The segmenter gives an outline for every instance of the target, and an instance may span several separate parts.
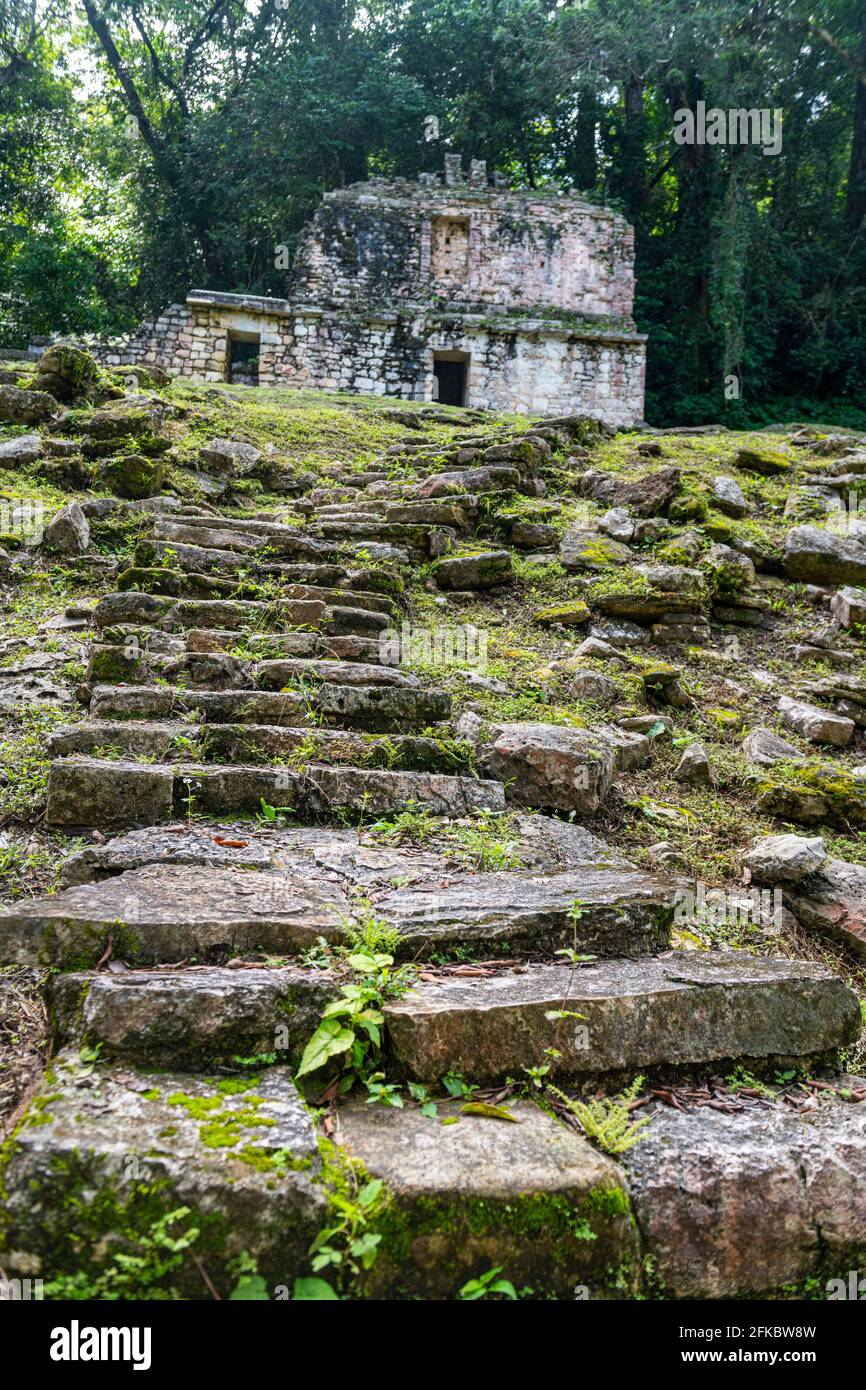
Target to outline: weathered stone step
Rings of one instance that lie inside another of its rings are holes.
[[[322,683],[309,697],[311,705],[327,723],[350,729],[358,729],[381,733],[420,729],[449,718],[452,696],[444,691],[381,686],[357,686],[334,683]]]
[[[674,910],[674,887],[669,881],[633,868],[604,868],[589,866],[560,873],[487,872],[415,888],[398,889],[377,899],[376,912],[402,933],[407,951],[419,948],[442,950],[470,944],[487,951],[496,942],[504,948],[546,952],[569,947],[607,957],[636,957],[666,948]]]
[[[496,1267],[518,1287],[528,1284],[539,1295],[573,1300],[580,1285],[594,1297],[616,1297],[632,1287],[641,1263],[637,1229],[631,1219],[624,1175],[616,1163],[528,1099],[508,1105],[516,1124],[461,1114],[461,1102],[440,1103],[438,1120],[425,1117],[419,1109],[394,1109],[352,1101],[338,1111],[340,1137],[349,1155],[360,1160],[371,1177],[383,1179],[392,1201],[376,1226],[383,1234],[376,1261],[364,1279],[365,1294],[372,1298],[453,1298],[466,1281]]]
[[[331,520],[313,521],[309,535],[334,541],[349,541],[362,548],[367,542],[388,542],[408,547],[418,553],[429,554],[429,527],[427,526],[360,518],[358,521],[344,520]]]
[[[248,554],[255,550],[267,549],[273,554],[297,560],[331,560],[334,548],[296,528],[277,524],[243,522],[228,518],[220,518],[218,526],[214,527],[212,518],[198,518],[186,517],[181,523],[161,518],[155,521],[153,531],[154,540],[221,550],[243,550]]]
[[[101,1060],[197,1071],[237,1065],[236,1058],[270,1055],[297,1068],[303,1049],[317,1027],[326,1006],[338,995],[338,982],[330,972],[293,966],[239,969],[208,965],[167,970],[132,969],[119,973],[63,973],[53,976],[48,992],[54,1049],[73,1043],[77,1046],[99,1047]]]
[[[458,1072],[474,1083],[493,1084],[528,1067],[548,1064],[548,1076],[560,1078],[683,1067],[697,1068],[755,1062],[798,1065],[854,1042],[860,1031],[859,1000],[838,978],[815,964],[757,957],[695,959],[691,952],[637,962],[613,960],[573,973],[570,966],[537,964],[476,980],[444,978],[439,985],[425,980],[385,1009],[390,1074],[436,1085],[447,1072]],[[230,1064],[233,1057],[279,1052],[296,1063],[326,1004],[337,995],[337,980],[327,973],[295,967],[230,969],[197,966],[190,969],[56,976],[51,987],[53,1029],[59,1046],[72,1041],[101,1049],[102,1058],[193,1069]]]
[[[125,591],[135,586],[130,578],[153,566],[165,567],[166,575],[171,571],[185,571],[186,579],[201,587],[199,576],[206,576],[205,582],[213,588],[224,588],[228,595],[242,577],[252,583],[266,576],[273,576],[282,581],[281,601],[290,602],[300,599],[308,599],[383,612],[395,617],[397,612],[389,595],[396,590],[396,585],[385,591],[366,591],[363,586],[371,575],[360,574],[350,583],[348,570],[337,566],[283,565],[257,555],[158,541],[144,541],[136,546],[136,568],[125,573],[121,588]],[[165,593],[151,582],[148,589]]]
[[[853,1297],[847,1271],[861,1268],[866,1250],[866,1108],[826,1091],[799,1110],[781,1102],[740,1105],[733,1115],[689,1104],[680,1110],[653,1102],[639,1114],[650,1121],[641,1138],[618,1162],[600,1153],[575,1129],[523,1098],[506,1102],[512,1124],[466,1113],[462,1100],[439,1101],[437,1116],[350,1100],[337,1110],[337,1138],[347,1154],[385,1184],[374,1224],[382,1242],[357,1294],[371,1298],[453,1298],[464,1283],[497,1266],[517,1286],[529,1285],[536,1298],[666,1298],[710,1300],[778,1296],[780,1289],[815,1286]],[[174,1071],[155,1074],[120,1065],[84,1066],[70,1049],[59,1055],[0,1161],[6,1211],[0,1237],[0,1261],[7,1277],[99,1275],[122,1227],[132,1243],[151,1235],[155,1219],[182,1205],[191,1213],[171,1234],[197,1228],[196,1260],[184,1260],[158,1287],[165,1296],[213,1300],[213,1287],[225,1299],[236,1283],[237,1248],[248,1251],[269,1290],[291,1289],[293,1277],[309,1273],[308,1246],[328,1220],[326,1186],[309,1117],[283,1065],[217,1078]],[[838,1076],[829,1079],[843,1094],[860,1094],[862,1079]]]
[[[160,1285],[164,1296],[213,1301],[213,1289],[226,1300],[237,1283],[236,1258],[244,1249],[271,1290],[309,1272],[309,1246],[327,1220],[327,1200],[317,1181],[320,1164],[313,1124],[284,1067],[217,1080],[177,1073],[154,1076],[125,1069],[83,1067],[72,1052],[54,1060],[48,1081],[5,1152],[0,1178],[8,1197],[0,1240],[4,1273],[10,1278],[42,1272],[45,1278],[98,1278],[112,1252],[139,1253],[157,1221],[183,1206],[190,1214],[168,1225],[170,1237],[198,1229],[193,1247],[199,1257],[165,1262],[170,1270]]]
[[[256,662],[252,668],[258,685],[267,690],[280,690],[294,681],[326,682],[331,684],[357,686],[384,686],[403,689],[420,690],[420,679],[395,667],[375,663],[331,661],[324,659],[274,658]]]
[[[335,606],[384,614],[392,621],[399,620],[399,611],[390,596],[384,594],[360,589],[345,589],[341,587],[327,587],[308,584],[286,583],[284,587],[284,596],[288,601],[307,600],[318,600],[331,607]]]
[[[209,691],[260,689],[279,691],[289,687],[315,688],[321,685],[347,685],[359,689],[378,687],[416,692],[423,707],[423,719],[446,717],[450,710],[450,698],[443,698],[440,692],[426,692],[424,699],[419,678],[390,665],[319,658],[267,658],[259,662],[218,651],[185,651],[182,646],[179,654],[151,650],[127,641],[122,644],[96,643],[91,646],[87,679],[92,683],[145,683],[158,673],[175,685]],[[445,709],[445,715],[429,713],[435,708]],[[400,719],[404,716],[403,706],[398,706]],[[426,695],[440,696],[431,702]]]
[[[315,509],[311,516],[311,525],[315,527],[335,521],[347,523],[359,529],[367,525],[375,526],[384,520],[383,510],[377,510],[366,498],[361,503],[353,505],[345,504],[336,504],[331,507],[323,507]]]
[[[302,773],[279,767],[188,764],[165,765],[85,758],[53,762],[49,776],[45,823],[56,827],[83,826],[119,829],[160,824],[178,814],[232,815],[258,813],[263,801],[309,821],[349,812],[379,816],[412,807],[426,808],[431,814],[457,817],[481,811],[503,811],[505,802],[501,783],[430,772],[376,770],[308,763]]]
[[[313,683],[305,690],[263,691],[237,688],[242,682],[229,679],[212,681],[214,685],[226,685],[226,689],[176,688],[169,686],[95,686],[89,708],[94,719],[141,718],[163,720],[189,713],[199,722],[309,725],[321,719],[333,726],[379,733],[421,729],[448,718],[452,698],[447,692],[381,684],[359,686],[325,681]]]
[[[325,611],[325,604],[291,603],[228,599],[195,600],[131,591],[106,595],[100,600],[94,611],[94,622],[99,629],[118,624],[141,624],[162,628],[215,628],[235,631],[281,629],[287,626],[313,624]]]
[[[139,543],[136,552],[139,564],[150,565],[156,559],[163,563],[194,571],[236,572],[243,569],[250,573],[278,575],[285,583],[319,586],[346,591],[370,591],[378,594],[393,595],[403,592],[403,581],[396,569],[335,562],[330,560],[291,561],[274,556],[267,545],[260,548],[245,542],[243,548],[223,548],[156,539]]]
[[[642,1140],[621,1158],[644,1251],[651,1255],[656,1286],[667,1298],[708,1300],[759,1297],[778,1298],[780,1289],[817,1287],[822,1297],[829,1296],[828,1278],[842,1278],[847,1297],[848,1270],[862,1268],[866,1253],[866,1103],[853,1104],[825,1091],[800,1110],[780,1102],[729,1114],[707,1107],[679,1111],[666,1105],[656,1110]],[[831,1077],[841,1092],[862,1092],[863,1078]]]
[[[152,541],[140,541],[135,547],[135,563],[142,567],[161,565],[197,573],[235,574],[241,570],[251,576],[257,568],[256,552],[243,552],[158,540]]]
[[[376,638],[353,635],[324,637],[321,633],[302,631],[278,634],[266,632],[256,632],[240,636],[236,631],[204,628],[188,630],[186,637],[186,651],[222,651],[237,648],[241,643],[253,654],[262,652],[262,658],[330,659],[340,661],[379,664],[381,655],[389,655]]]
[[[322,631],[330,635],[348,635],[371,636],[391,628],[392,619],[388,614],[361,608],[354,608],[341,603],[332,605],[321,622]]]
[[[478,979],[446,978],[418,983],[409,995],[387,1006],[386,1015],[393,1060],[400,1073],[425,1082],[437,1081],[451,1069],[480,1084],[520,1075],[523,1068],[549,1063],[551,1076],[633,1071],[650,1068],[776,1058],[801,1062],[854,1042],[860,1031],[859,1000],[838,976],[813,963],[751,956],[745,953],[676,952],[640,961],[605,961],[573,971],[568,964],[537,964]]]
[[[261,872],[242,869],[153,865],[124,873],[100,883],[81,884],[40,899],[26,900],[1,917],[4,960],[15,964],[50,963],[69,970],[89,970],[98,963],[110,940],[113,958],[134,966],[193,960],[222,962],[239,955],[260,952],[287,954],[312,946],[318,938],[340,939],[351,906],[339,887],[284,873]]]
[[[194,722],[303,726],[309,722],[307,700],[299,691],[267,692],[254,689],[213,691],[180,689],[157,685],[117,686],[99,684],[91,692],[90,712],[93,720],[165,720],[191,715]]]
[[[223,576],[175,567],[133,565],[118,575],[117,587],[120,592],[144,592],[166,597],[196,601],[257,599],[262,590],[255,576],[237,575]]]
[[[458,747],[448,746],[431,737],[395,734],[382,736],[313,727],[222,723],[199,724],[174,721],[97,720],[56,728],[47,740],[49,757],[60,758],[78,755],[90,757],[154,758],[158,761],[188,759],[194,746],[205,762],[250,764],[290,759],[302,751],[304,764],[313,761],[407,770],[459,773],[465,765]]]
[[[410,556],[406,546],[365,536],[357,537],[350,532],[348,536],[336,538],[335,544],[298,528],[259,518],[254,520],[223,517],[185,515],[182,519],[184,526],[198,531],[210,529],[214,534],[206,538],[176,534],[172,537],[155,532],[162,539],[176,539],[193,544],[206,544],[220,548],[256,548],[267,546],[274,554],[294,558],[305,557],[338,563],[358,553],[360,563],[365,564],[370,560],[385,560],[408,565]],[[419,545],[423,548],[423,528],[413,528],[418,533]]]
[[[447,850],[392,844],[387,838],[363,829],[289,825],[273,827],[226,819],[218,823],[194,821],[132,830],[87,846],[62,861],[60,886],[94,881],[153,864],[288,870],[316,880],[354,885],[368,896],[392,889],[396,880],[408,885],[451,878],[456,863]],[[510,814],[508,827],[502,827],[503,847],[510,850],[507,873],[516,869],[554,872],[585,867],[634,867],[583,827],[545,816]]]
[[[188,757],[191,743],[199,738],[202,726],[187,724],[179,720],[175,722],[94,720],[89,722],[55,728],[48,738],[47,751],[50,758],[63,758],[76,755],[97,756],[108,751],[129,759],[144,757],[160,760],[173,756]]]

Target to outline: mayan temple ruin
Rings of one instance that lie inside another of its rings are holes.
[[[460,155],[446,155],[444,174],[355,184],[327,194],[302,236],[283,300],[197,289],[129,338],[87,345],[108,365],[150,364],[196,380],[311,387],[489,409],[558,414],[589,413],[618,426],[642,419],[646,337],[635,332],[633,231],[621,216],[576,197],[552,191],[513,191],[496,175],[491,184],[483,161],[473,160],[465,176]]]

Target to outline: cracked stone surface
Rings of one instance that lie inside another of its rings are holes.
[[[50,897],[21,902],[0,917],[7,959],[19,963],[50,962],[72,968],[96,964],[111,937],[114,957],[140,964],[182,960],[191,955],[216,961],[249,951],[289,952],[312,945],[318,936],[337,938],[350,904],[336,886],[314,884],[290,874],[223,868],[195,868],[172,865],[150,865],[99,883],[77,885]]]
[[[382,1251],[365,1286],[374,1298],[378,1290],[399,1287],[405,1296],[447,1297],[478,1269],[503,1265],[518,1283],[552,1279],[559,1296],[573,1298],[576,1283],[603,1292],[610,1273],[635,1254],[635,1242],[623,1197],[622,1174],[617,1165],[568,1128],[525,1100],[508,1107],[519,1124],[461,1115],[460,1103],[446,1103],[439,1107],[439,1118],[453,1121],[445,1126],[416,1112],[350,1104],[340,1113],[341,1134],[350,1154],[361,1159],[372,1176],[384,1179],[394,1196]]]
[[[771,1293],[782,1285],[800,1285],[808,1277],[844,1276],[866,1246],[866,1205],[861,1198],[866,1177],[866,1106],[824,1099],[802,1114],[786,1108],[770,1108],[729,1115],[706,1109],[682,1113],[666,1108],[654,1114],[647,1138],[623,1156],[638,1225],[646,1248],[652,1248],[659,1286],[667,1297],[711,1299]]]
[[[10,1192],[5,1214],[3,1263],[9,1277],[22,1273],[52,1278],[81,1269],[96,1274],[110,1252],[135,1250],[134,1234],[147,1234],[155,1218],[184,1205],[204,1234],[195,1245],[208,1274],[226,1299],[236,1283],[228,1265],[246,1250],[271,1285],[289,1282],[306,1269],[307,1248],[326,1218],[326,1198],[313,1181],[320,1165],[312,1125],[285,1068],[276,1067],[245,1079],[251,1084],[235,1095],[222,1088],[217,1080],[170,1073],[148,1076],[133,1071],[80,1065],[74,1052],[59,1056],[38,1105],[29,1112],[16,1136],[4,1177]],[[178,1278],[187,1298],[212,1298],[196,1262],[183,1261]]]
[[[451,1069],[490,1084],[547,1060],[547,1049],[555,1048],[561,1055],[550,1062],[552,1074],[578,1074],[719,1061],[732,1058],[799,1057],[832,1050],[856,1040],[860,1025],[858,999],[839,977],[812,963],[743,956],[737,953],[678,952],[638,961],[603,961],[573,971],[566,963],[527,965],[479,979],[444,979],[419,982],[405,997],[386,1006],[388,1033],[397,1066],[418,1080],[435,1082]]]

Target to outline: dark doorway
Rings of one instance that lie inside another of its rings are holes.
[[[243,337],[230,336],[229,345],[227,378],[230,383],[235,384],[254,386],[258,385],[258,373],[260,346],[260,336],[250,334]]]
[[[449,353],[449,354],[435,354],[433,367],[435,382],[434,396],[441,405],[460,406],[466,405],[469,358],[468,354]]]

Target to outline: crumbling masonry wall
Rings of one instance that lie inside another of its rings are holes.
[[[86,344],[107,364],[156,365],[174,374],[205,381],[226,381],[233,338],[257,342],[259,383],[377,394],[425,402],[435,398],[434,354],[441,352],[466,358],[466,403],[477,407],[520,412],[591,413],[613,424],[633,424],[643,413],[645,337],[635,332],[632,314],[634,289],[632,228],[616,213],[555,192],[520,192],[489,185],[483,165],[474,160],[465,179],[457,157],[447,157],[444,181],[428,176],[355,185],[327,194],[301,239],[284,300],[198,290],[129,337]]]

